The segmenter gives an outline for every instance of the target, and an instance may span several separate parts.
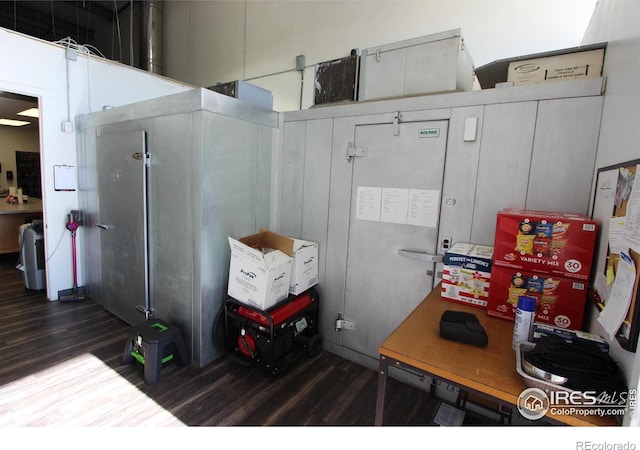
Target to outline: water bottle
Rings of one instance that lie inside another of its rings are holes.
[[[530,296],[520,296],[518,299],[512,343],[512,347],[514,351],[521,342],[528,342],[532,341],[533,335],[533,329],[537,298]]]

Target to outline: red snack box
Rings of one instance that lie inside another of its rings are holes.
[[[581,329],[584,315],[588,286],[586,282],[567,278],[493,266],[489,288],[489,295],[486,308],[487,315],[513,321],[519,296],[524,295],[532,296],[537,298],[537,305],[535,317],[536,322],[549,324],[559,328],[568,329]]]
[[[597,223],[584,215],[515,209],[505,209],[497,214],[496,230],[494,248],[494,265],[497,266],[536,272],[587,281],[590,276],[597,234]]]

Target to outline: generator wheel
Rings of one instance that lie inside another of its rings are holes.
[[[313,357],[315,357],[321,352],[322,348],[322,339],[320,335],[316,335],[311,338],[307,348],[307,352],[308,356]]]

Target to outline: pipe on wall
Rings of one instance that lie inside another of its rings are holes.
[[[162,56],[162,31],[163,9],[162,1],[142,1],[141,26],[141,56],[140,60],[141,68],[155,74],[163,75]]]

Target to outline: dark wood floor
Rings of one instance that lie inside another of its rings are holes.
[[[142,364],[121,365],[121,355],[131,328],[90,300],[79,303],[48,302],[43,294],[26,290],[21,275],[14,269],[17,255],[2,255],[0,261],[0,426],[160,426],[369,426],[373,425],[377,383],[376,372],[325,351],[314,358],[304,356],[277,379],[253,367],[246,367],[226,357],[200,368],[193,367],[181,368],[169,361],[162,370],[160,383],[153,385],[144,384]],[[384,420],[387,425],[429,425],[439,404],[426,393],[390,379]]]

